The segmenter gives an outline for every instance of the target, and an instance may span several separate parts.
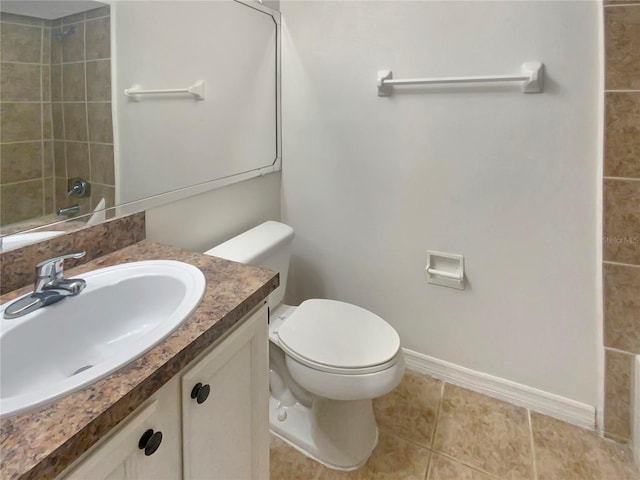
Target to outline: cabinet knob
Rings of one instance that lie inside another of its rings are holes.
[[[158,431],[156,432],[152,429],[147,429],[141,437],[138,444],[138,449],[144,449],[145,456],[149,456],[156,452],[160,445],[162,441],[162,432]]]
[[[196,400],[197,403],[200,404],[204,403],[207,399],[210,393],[210,385],[206,384],[197,383],[193,388],[191,392],[191,398]]]

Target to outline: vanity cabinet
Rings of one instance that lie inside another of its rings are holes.
[[[268,360],[268,313],[266,305],[262,305],[233,331],[201,354],[182,371],[168,382],[108,435],[58,478],[60,480],[170,479],[199,480],[265,480],[269,479]]]

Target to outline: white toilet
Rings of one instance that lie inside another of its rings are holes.
[[[363,465],[377,444],[378,434],[372,406],[372,399],[386,394],[398,385],[404,372],[404,361],[398,334],[391,326],[378,316],[360,307],[338,301],[318,299],[306,300],[298,307],[284,305],[282,301],[286,287],[288,269],[294,230],[289,226],[278,222],[268,221],[206,252],[207,254],[276,271],[280,274],[280,286],[269,296],[270,318],[270,425],[272,432],[306,455],[334,469],[353,470]]]

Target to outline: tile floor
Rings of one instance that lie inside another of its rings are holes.
[[[380,433],[378,445],[364,468],[353,472],[335,472],[300,454],[278,438],[271,437],[271,480],[487,480],[491,479],[566,480],[640,480],[640,475],[634,466],[630,449],[601,437],[595,433],[534,412],[413,372],[407,372],[401,384],[391,393],[373,402]]]

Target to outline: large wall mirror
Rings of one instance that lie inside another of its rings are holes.
[[[252,0],[194,1],[4,1],[0,3],[1,14],[0,163],[0,234],[4,235],[56,223],[54,230],[66,230],[105,218],[100,210],[130,212],[279,169],[280,165],[279,56],[279,14]]]

